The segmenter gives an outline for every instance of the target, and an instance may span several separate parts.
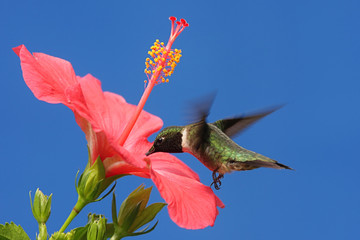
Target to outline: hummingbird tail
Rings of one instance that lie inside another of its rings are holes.
[[[258,160],[252,160],[254,161],[250,161],[244,162],[248,165],[254,168],[264,167],[268,168],[281,169],[286,169],[293,170],[292,168],[283,164],[279,163],[275,161],[273,162]]]

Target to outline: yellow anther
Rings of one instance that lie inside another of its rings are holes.
[[[156,84],[163,82],[169,82],[168,77],[172,75],[176,66],[180,59],[181,55],[181,50],[177,49],[174,50],[170,49],[167,50],[164,45],[164,42],[160,42],[158,38],[150,48],[152,50],[147,53],[152,57],[146,58],[145,64],[147,68],[143,71],[148,75],[148,79],[150,79],[152,74],[159,73],[159,77]],[[144,80],[145,84],[149,81],[145,81]]]

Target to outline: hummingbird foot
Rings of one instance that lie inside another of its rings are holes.
[[[215,186],[213,187],[217,190],[219,190],[222,183],[221,184],[220,178],[221,180],[224,176],[224,175],[219,173],[217,176],[217,172],[218,168],[214,170],[212,174],[213,180],[213,181],[210,186],[210,188],[213,184]]]

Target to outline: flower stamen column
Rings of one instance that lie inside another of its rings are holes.
[[[167,82],[164,77],[170,76],[172,74],[175,67],[181,56],[181,51],[176,49],[175,51],[171,50],[172,45],[178,36],[185,28],[189,26],[185,19],[181,19],[180,21],[176,21],[176,17],[169,17],[170,21],[172,22],[171,33],[166,47],[163,47],[164,43],[159,43],[158,39],[151,48],[152,51],[149,51],[149,55],[155,60],[153,61],[148,58],[146,60],[146,67],[145,72],[148,76],[149,82],[141,98],[137,107],[136,111],[126,126],[119,140],[119,143],[122,147],[125,142],[136,122],[152,90],[155,85],[161,82]],[[175,22],[177,26],[174,30]]]

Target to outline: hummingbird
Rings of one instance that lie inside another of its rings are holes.
[[[287,166],[260,154],[246,149],[240,146],[231,139],[233,137],[241,132],[254,123],[278,109],[279,107],[269,109],[258,113],[219,120],[212,123],[207,123],[206,120],[210,107],[200,110],[199,120],[193,123],[183,126],[171,126],[164,129],[157,135],[151,148],[146,154],[147,156],[157,152],[178,153],[187,152],[194,156],[212,172],[213,181],[211,185],[214,185],[215,189],[219,190],[221,185],[221,181],[225,173],[229,173],[233,171],[239,171],[250,170],[262,167],[281,169],[293,169]]]

